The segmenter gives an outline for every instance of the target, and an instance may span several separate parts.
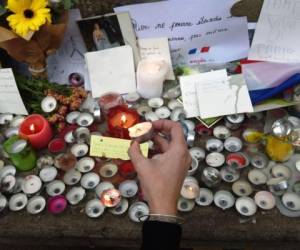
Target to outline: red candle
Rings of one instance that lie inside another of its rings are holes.
[[[125,106],[117,106],[109,110],[107,117],[108,125],[108,130],[111,136],[119,138],[129,139],[129,133],[128,129],[139,122],[139,117],[138,113],[134,110],[133,109],[129,109]]]
[[[46,147],[51,139],[53,135],[51,127],[48,121],[42,116],[37,114],[34,114],[29,116],[24,120],[20,126],[19,133],[22,138],[28,140],[34,149],[41,149]]]

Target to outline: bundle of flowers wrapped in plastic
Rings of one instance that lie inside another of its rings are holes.
[[[11,57],[18,61],[27,63],[30,71],[34,77],[46,77],[46,59],[49,54],[58,49],[63,38],[67,23],[67,17],[66,10],[72,7],[78,0],[9,0],[0,2],[0,48],[5,49]]]

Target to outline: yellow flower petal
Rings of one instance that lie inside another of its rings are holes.
[[[48,5],[48,1],[46,0],[32,0],[31,7],[31,9],[36,10],[38,10],[44,8]]]
[[[8,0],[7,4],[7,8],[13,12],[15,13],[19,13],[24,11],[24,9],[29,8],[30,8],[31,4],[32,1],[30,0]]]

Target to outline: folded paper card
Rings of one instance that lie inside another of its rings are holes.
[[[129,160],[128,151],[129,150],[131,141],[129,140],[119,139],[115,138],[107,137],[92,135],[91,137],[90,156],[97,157],[103,157],[115,159]],[[148,143],[144,143],[139,146],[141,147],[140,148],[142,153],[146,158],[148,155],[148,147],[149,147]]]
[[[171,57],[168,40],[167,38],[151,38],[147,39],[139,39],[138,41],[138,45],[140,53],[141,59],[158,58],[165,60],[169,67],[169,72],[166,79],[169,80],[175,80],[174,70],[173,72]]]
[[[114,9],[117,12],[129,11],[138,39],[166,37],[169,39],[170,46],[173,65],[178,66],[184,64],[221,63],[236,60],[248,56],[249,42],[247,23],[246,17],[231,17],[230,9],[236,0],[184,0],[177,0],[175,1],[162,1],[151,3],[138,4],[118,7]]]
[[[25,107],[19,92],[12,70],[9,68],[3,68],[5,69],[0,69],[0,113],[8,113],[24,115],[28,115],[28,113]]]
[[[225,69],[195,75],[193,77],[196,82],[196,86],[198,105],[200,113],[200,118],[207,118],[225,115],[237,114],[238,113],[253,112],[253,108],[246,83],[242,75],[233,75],[228,77]]]
[[[97,98],[104,94],[108,92],[116,92],[120,94],[130,93],[136,91],[136,82],[133,55],[132,49],[129,45],[108,49],[95,52],[89,52],[85,54],[89,75],[91,85],[92,97]]]
[[[254,37],[249,55],[249,59],[255,60],[279,62],[292,63],[300,62],[300,21],[299,17],[300,9],[300,2],[295,0],[264,0],[263,6],[260,15]]]

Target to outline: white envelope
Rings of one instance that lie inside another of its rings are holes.
[[[85,54],[86,61],[88,69],[89,77],[91,85],[91,90],[93,98],[97,98],[109,92],[115,92],[121,94],[129,93],[136,91],[136,80],[135,73],[133,51],[129,45],[93,52],[89,52]]]

